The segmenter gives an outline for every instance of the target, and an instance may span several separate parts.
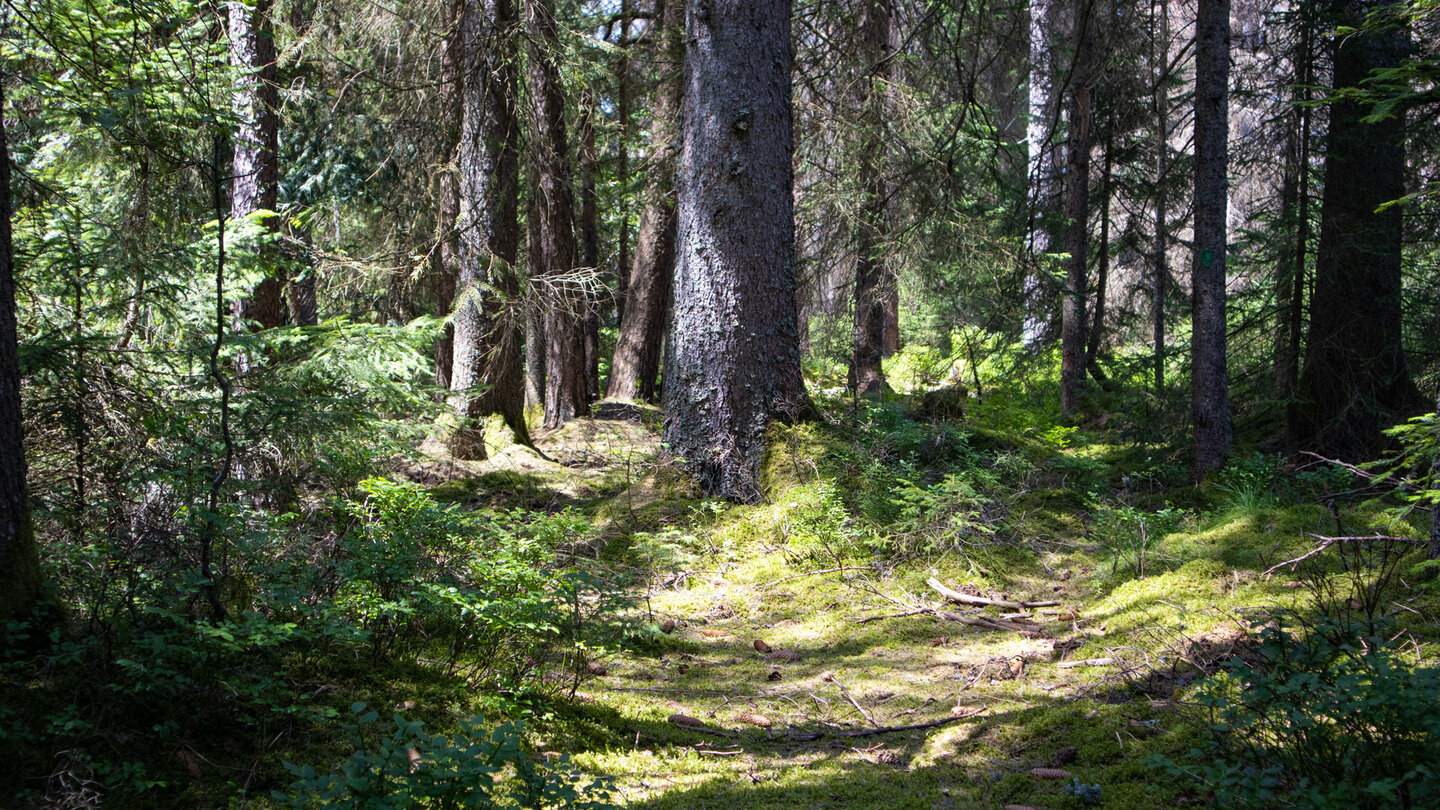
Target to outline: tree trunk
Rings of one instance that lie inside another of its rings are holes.
[[[1158,33],[1154,48],[1155,72],[1155,92],[1154,105],[1156,120],[1156,158],[1154,228],[1155,237],[1151,284],[1154,393],[1158,396],[1163,391],[1165,371],[1165,298],[1168,275],[1168,208],[1167,189],[1169,166],[1169,135],[1170,131],[1169,110],[1169,0],[1155,0]]]
[[[709,495],[754,503],[761,495],[759,473],[768,425],[779,418],[797,418],[811,410],[800,374],[795,286],[792,151],[790,2],[752,3],[741,0],[714,0],[688,5],[682,154],[678,174],[679,246],[675,282],[675,310],[666,369],[664,438]]]
[[[26,466],[22,431],[21,380],[18,359],[18,331],[11,223],[10,167],[6,132],[4,126],[4,86],[8,77],[0,76],[0,622],[24,617],[40,591],[41,573],[27,499]]]
[[[627,298],[630,267],[630,197],[628,191],[630,184],[630,163],[628,145],[631,115],[631,91],[630,32],[632,19],[631,0],[620,0],[620,19],[621,31],[616,62],[616,183],[620,191],[618,209],[620,221],[615,269],[616,282],[615,305],[615,318],[617,323],[622,322]],[[658,8],[654,22],[659,22],[663,14]],[[662,5],[664,0],[656,0],[658,5]]]
[[[1092,104],[1091,76],[1095,22],[1090,0],[1080,0],[1075,19],[1076,51],[1071,79],[1065,183],[1065,210],[1066,224],[1064,246],[1069,257],[1066,262],[1066,288],[1062,305],[1061,364],[1061,413],[1068,414],[1077,411],[1085,377],[1088,235],[1088,210]]]
[[[1191,410],[1194,434],[1193,473],[1198,477],[1222,465],[1232,443],[1227,377],[1226,252],[1228,184],[1228,109],[1230,0],[1198,0],[1196,40],[1194,234],[1192,331]]]
[[[450,320],[454,303],[460,260],[459,235],[457,228],[460,212],[458,169],[458,151],[463,113],[462,71],[464,60],[461,38],[461,29],[464,11],[464,0],[454,0],[451,5],[450,29],[442,41],[440,58],[440,101],[446,163],[437,177],[436,245],[432,255],[432,267],[436,281],[436,314],[447,320],[435,348],[436,384],[443,389],[450,389],[454,358],[454,327]]]
[[[1295,80],[1291,130],[1287,133],[1285,174],[1282,183],[1282,223],[1293,228],[1293,248],[1282,252],[1277,273],[1277,319],[1275,381],[1278,394],[1284,400],[1292,399],[1297,391],[1302,335],[1306,268],[1310,234],[1309,220],[1310,202],[1310,89],[1313,84],[1312,22],[1306,14],[1300,18],[1301,33],[1294,56]]]
[[[1296,404],[1291,410],[1291,435],[1298,444],[1332,457],[1353,461],[1375,458],[1386,445],[1381,430],[1427,407],[1410,377],[1401,342],[1401,207],[1376,210],[1404,195],[1405,159],[1403,121],[1397,114],[1375,122],[1364,121],[1372,106],[1343,96],[1331,105],[1314,290],[1310,306],[1310,333]],[[1333,61],[1335,90],[1360,87],[1374,70],[1398,67],[1407,47],[1404,32],[1388,28],[1363,29],[1368,14],[1392,3],[1348,0],[1333,4],[1346,23],[1360,29],[1337,39]]]
[[[234,137],[230,218],[239,219],[261,210],[274,211],[278,208],[278,101],[276,48],[270,16],[271,0],[257,0],[252,7],[242,0],[231,0],[228,9],[228,45],[230,62],[237,72],[234,93],[234,107],[238,121]],[[236,309],[239,318],[265,329],[284,324],[286,312],[284,298],[285,280],[280,274],[273,274],[260,281]],[[278,232],[278,224],[271,215],[265,219],[266,230]],[[264,252],[273,252],[273,246],[266,246]]]
[[[1026,312],[1021,327],[1024,341],[1028,344],[1041,340],[1045,331],[1045,318],[1035,315],[1049,308],[1042,299],[1046,298],[1047,255],[1053,248],[1051,234],[1060,196],[1057,189],[1058,155],[1054,140],[1060,104],[1056,78],[1060,75],[1055,56],[1055,36],[1060,0],[1028,0],[1030,54],[1029,103],[1027,130],[1029,173],[1028,195],[1027,258],[1021,298],[1022,309]]]
[[[581,143],[579,159],[581,196],[579,227],[579,265],[590,270],[598,280],[599,246],[598,212],[596,188],[596,177],[598,170],[598,157],[593,119],[595,113],[593,96],[588,90],[582,92],[579,126]],[[597,307],[590,304],[583,312],[584,341],[583,346],[585,399],[587,404],[599,399],[599,317]]]
[[[454,325],[453,404],[462,420],[448,442],[453,456],[464,459],[486,458],[482,419],[487,415],[500,413],[517,441],[529,443],[525,422],[520,345],[523,332],[520,307],[515,306],[519,287],[515,264],[518,250],[518,170],[514,30],[518,22],[512,0],[464,0],[460,23],[461,87],[461,134],[457,155],[460,206],[457,293],[460,299],[452,320]]]
[[[529,87],[533,106],[532,147],[538,196],[533,209],[537,215],[536,282],[540,284],[544,309],[545,374],[544,427],[552,430],[588,410],[585,384],[584,318],[588,296],[573,280],[576,256],[573,207],[563,86],[556,61],[560,45],[552,0],[524,0],[527,33],[530,44]]]
[[[623,311],[606,393],[611,399],[657,401],[657,384],[666,315],[674,269],[677,219],[675,191],[673,185],[681,102],[684,90],[683,71],[684,47],[684,7],[681,0],[660,0],[660,49],[661,79],[653,111],[650,170],[636,249],[627,286],[626,305]]]
[[[1106,378],[1098,363],[1099,349],[1103,338],[1106,301],[1110,264],[1110,240],[1113,161],[1113,121],[1106,136],[1102,176],[1100,242],[1098,249],[1098,262],[1093,311],[1089,328],[1085,362],[1086,368],[1098,383],[1105,384]]]
[[[880,394],[887,389],[882,367],[889,321],[887,307],[894,284],[891,271],[885,261],[890,184],[886,176],[887,86],[891,80],[891,60],[886,58],[891,45],[893,12],[890,0],[870,0],[860,23],[864,73],[854,85],[857,89],[852,103],[870,119],[862,123],[867,129],[861,148],[859,171],[866,185],[857,232],[852,349],[848,378],[850,389],[860,396]]]

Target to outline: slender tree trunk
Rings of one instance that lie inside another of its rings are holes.
[[[632,0],[620,0],[620,19],[621,31],[616,62],[616,183],[620,190],[618,210],[620,221],[615,270],[616,281],[615,312],[616,323],[623,322],[628,290],[630,267],[630,161],[628,144],[631,116],[631,91],[630,32],[632,20]],[[657,24],[663,15],[658,7],[654,20]],[[657,6],[665,1],[657,0]]]
[[[1310,163],[1310,88],[1313,83],[1312,23],[1307,16],[1300,18],[1301,33],[1294,57],[1296,81],[1291,129],[1287,135],[1285,174],[1282,183],[1282,222],[1293,226],[1293,247],[1282,252],[1277,275],[1277,319],[1275,381],[1278,395],[1287,401],[1295,395],[1299,374],[1304,306],[1305,277],[1309,241]]]
[[[1051,230],[1058,205],[1057,177],[1059,172],[1058,153],[1054,141],[1060,103],[1056,79],[1059,73],[1055,58],[1054,38],[1059,0],[1028,0],[1030,53],[1029,102],[1027,133],[1029,171],[1026,274],[1022,284],[1022,309],[1027,312],[1021,325],[1024,340],[1027,344],[1040,340],[1045,330],[1045,320],[1035,314],[1047,309],[1042,300],[1045,296],[1046,256],[1052,249]]]
[[[664,327],[674,269],[677,220],[675,191],[673,185],[681,103],[683,92],[684,6],[681,0],[659,0],[661,78],[653,112],[649,177],[634,259],[630,271],[626,305],[622,314],[606,395],[611,399],[656,401],[658,397],[657,379],[664,336]]]
[[[594,124],[594,97],[587,89],[582,92],[579,126],[581,143],[579,157],[581,182],[579,232],[579,263],[581,267],[589,268],[598,275],[599,253],[599,237],[596,177],[598,170],[598,157]],[[599,314],[596,306],[590,305],[583,311],[584,325],[584,385],[586,403],[600,399],[599,378]]]
[[[546,348],[544,414],[544,428],[554,429],[588,410],[585,384],[584,318],[588,295],[573,282],[576,254],[573,204],[566,125],[564,91],[556,60],[560,45],[552,0],[524,0],[527,32],[530,44],[529,85],[533,108],[532,141],[538,196],[534,210],[538,216],[537,270],[545,304],[544,337]]]
[[[1402,256],[1401,207],[1380,208],[1404,195],[1405,160],[1403,119],[1396,114],[1379,121],[1366,121],[1372,106],[1343,96],[1331,104],[1315,283],[1310,308],[1310,332],[1296,405],[1291,410],[1291,435],[1298,444],[1349,462],[1376,457],[1386,445],[1381,430],[1427,407],[1410,377],[1401,336]],[[1408,46],[1402,30],[1362,28],[1369,14],[1394,3],[1346,0],[1333,4],[1345,23],[1360,29],[1335,41],[1333,86],[1338,90],[1361,87],[1374,70],[1398,67]]]
[[[1066,225],[1064,247],[1069,256],[1066,262],[1066,289],[1062,304],[1061,365],[1061,412],[1067,414],[1077,411],[1085,373],[1088,237],[1089,233],[1088,210],[1092,113],[1093,109],[1091,80],[1095,30],[1092,0],[1080,0],[1075,19],[1076,51],[1071,79],[1065,183],[1065,209]]]
[[[1112,197],[1113,153],[1113,131],[1107,134],[1104,148],[1105,152],[1101,183],[1102,189],[1100,242],[1098,248],[1098,262],[1093,311],[1089,328],[1085,364],[1092,377],[1103,385],[1107,379],[1098,364],[1099,349],[1103,338],[1110,259],[1110,229],[1111,225],[1110,210]]]
[[[1192,418],[1194,433],[1193,472],[1197,477],[1222,465],[1231,445],[1231,423],[1228,396],[1226,294],[1226,249],[1228,186],[1228,109],[1230,0],[1199,0],[1197,16],[1195,116],[1194,250],[1192,270]]]
[[[1158,397],[1164,389],[1165,365],[1165,299],[1168,274],[1168,208],[1167,189],[1169,166],[1169,52],[1170,38],[1168,9],[1170,0],[1155,0],[1158,33],[1155,45],[1155,90],[1154,105],[1156,120],[1156,160],[1154,225],[1155,237],[1151,284],[1153,363],[1154,392]]]
[[[238,71],[234,93],[234,106],[238,121],[234,137],[230,218],[239,219],[261,210],[274,211],[278,208],[278,101],[276,48],[270,16],[271,0],[256,0],[253,7],[242,0],[230,0],[228,43],[230,64]],[[243,320],[253,322],[261,328],[274,328],[284,323],[286,312],[284,293],[286,281],[281,275],[272,274],[261,281],[239,305],[237,315]],[[265,219],[266,230],[278,233],[278,222],[271,216]]]
[[[893,13],[890,0],[870,0],[860,23],[864,75],[856,82],[855,107],[868,113],[863,124],[868,129],[861,147],[859,171],[865,182],[861,219],[857,231],[852,348],[848,379],[849,386],[858,396],[881,394],[887,387],[882,368],[889,318],[886,310],[892,283],[890,270],[884,259],[890,190],[886,169],[887,94],[893,60],[886,58],[890,46]]]
[[[460,26],[461,82],[461,134],[457,155],[460,207],[457,294],[460,300],[452,320],[454,327],[453,403],[462,420],[449,442],[452,454],[461,459],[485,459],[483,417],[500,413],[516,441],[530,442],[525,424],[521,358],[522,323],[516,262],[518,247],[518,175],[515,54],[514,39],[518,19],[511,0],[464,0]]]
[[[4,86],[8,78],[0,74],[0,622],[23,617],[40,592],[41,572],[27,498],[26,465],[22,430],[21,381],[18,359],[18,328],[11,225],[10,167],[7,137],[4,125]]]
[[[790,2],[712,1],[688,5],[682,153],[678,170],[679,246],[675,283],[675,308],[665,380],[665,440],[709,495],[750,502],[761,498],[759,474],[768,425],[779,419],[800,417],[812,410],[801,380],[795,289],[792,149]]]

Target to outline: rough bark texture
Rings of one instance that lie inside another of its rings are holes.
[[[587,307],[586,292],[570,276],[575,267],[574,205],[571,184],[563,86],[555,59],[560,47],[552,0],[524,0],[527,34],[531,47],[529,62],[529,91],[534,106],[531,138],[538,196],[533,210],[538,216],[534,259],[544,307],[545,376],[544,427],[552,430],[588,410],[585,382],[584,318]]]
[[[680,456],[708,495],[755,502],[761,496],[759,473],[769,423],[808,412],[809,406],[801,379],[795,291],[792,151],[790,3],[753,0],[710,0],[687,7],[686,74],[682,152],[678,174],[679,242],[674,316],[666,369],[664,435],[672,453]]]
[[[27,501],[26,468],[23,443],[17,318],[11,226],[10,170],[7,139],[3,123],[4,81],[0,81],[0,623],[21,616],[29,609],[40,589],[41,573]]]
[[[1069,256],[1066,262],[1066,287],[1062,304],[1061,344],[1061,413],[1071,413],[1078,409],[1080,393],[1084,385],[1087,314],[1088,210],[1092,111],[1091,65],[1093,60],[1095,25],[1089,0],[1080,0],[1075,22],[1076,51],[1070,83],[1071,87],[1066,158],[1064,214],[1067,220],[1063,245]]]
[[[1228,107],[1230,0],[1200,0],[1197,15],[1195,118],[1194,245],[1192,272],[1192,339],[1191,408],[1194,448],[1192,471],[1199,476],[1223,464],[1232,442],[1226,367],[1226,226],[1228,194]]]
[[[514,29],[518,22],[512,0],[465,0],[460,22],[461,84],[461,136],[457,154],[460,204],[457,294],[460,300],[452,320],[454,326],[453,403],[462,421],[448,442],[453,455],[466,459],[486,458],[482,419],[489,414],[501,414],[518,441],[529,442],[525,424],[520,347],[523,330],[520,308],[514,305],[519,286],[515,268],[518,246],[518,171]]]
[[[278,118],[277,59],[270,15],[271,0],[257,0],[253,7],[240,0],[231,0],[228,9],[228,45],[230,62],[237,72],[234,94],[234,108],[238,119],[233,146],[231,207],[229,217],[238,219],[260,210],[274,211],[278,206]],[[273,275],[262,280],[238,308],[237,316],[262,328],[272,328],[283,324],[287,313],[284,299],[285,279]],[[266,219],[266,227],[274,231],[279,227],[272,217]]]
[[[1405,165],[1403,122],[1397,116],[1367,124],[1370,106],[1350,99],[1331,104],[1319,238],[1306,356],[1295,406],[1290,410],[1291,437],[1300,445],[1332,457],[1353,461],[1374,458],[1385,446],[1381,430],[1426,407],[1411,379],[1401,343],[1401,209],[1395,206],[1378,213],[1376,209],[1403,196]],[[1385,29],[1364,29],[1338,39],[1333,59],[1335,89],[1358,87],[1373,70],[1398,66],[1406,45],[1404,33]],[[1362,26],[1369,12],[1388,4],[1350,0],[1333,4],[1348,25]]]
[[[684,90],[683,61],[684,6],[681,0],[661,0],[660,68],[661,79],[653,111],[650,166],[636,249],[632,264],[606,394],[611,399],[656,401],[658,397],[657,379],[674,267],[677,220],[675,191],[673,185],[681,103]]]
[[[856,84],[855,107],[868,113],[865,124],[869,129],[861,146],[859,170],[866,186],[857,231],[852,350],[847,380],[852,391],[862,396],[882,393],[887,387],[882,368],[890,323],[887,310],[894,284],[892,272],[884,259],[890,192],[890,184],[886,174],[887,89],[892,61],[886,58],[891,46],[893,12],[890,0],[873,0],[867,4],[860,26],[864,74]]]

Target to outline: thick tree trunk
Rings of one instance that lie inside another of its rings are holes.
[[[238,121],[234,137],[230,218],[239,219],[261,210],[274,211],[278,208],[278,110],[277,61],[273,28],[270,18],[271,0],[256,0],[253,7],[242,0],[231,0],[228,9],[229,30],[228,37],[229,61],[237,71],[234,106]],[[236,310],[239,317],[262,328],[274,328],[284,323],[286,314],[284,295],[286,280],[278,275],[271,275],[260,282]],[[273,216],[265,221],[267,230],[279,231]]]
[[[518,22],[512,0],[464,0],[460,26],[461,82],[461,134],[457,155],[460,208],[457,295],[460,299],[452,320],[454,327],[453,404],[462,420],[448,443],[456,458],[481,459],[486,457],[482,419],[489,414],[500,414],[518,441],[527,443],[520,349],[523,327],[517,300],[519,287],[516,265],[518,246],[518,171],[514,29]]]
[[[22,431],[21,382],[18,358],[18,332],[11,221],[10,169],[7,136],[4,126],[4,77],[0,75],[0,622],[23,617],[40,591],[41,573],[27,499],[26,466]]]
[[[1222,465],[1231,445],[1231,423],[1228,397],[1226,295],[1226,250],[1228,187],[1228,109],[1230,0],[1200,0],[1197,15],[1195,117],[1194,245],[1193,272],[1191,411],[1194,434],[1193,472],[1197,477]]]
[[[855,83],[854,107],[867,113],[863,126],[868,128],[861,146],[859,170],[866,186],[857,231],[852,348],[847,384],[858,396],[881,394],[887,387],[882,367],[889,321],[887,307],[894,284],[891,270],[885,262],[890,186],[886,173],[887,94],[893,60],[886,59],[891,46],[893,9],[890,0],[870,0],[860,23],[864,74]]]
[[[682,0],[660,0],[660,51],[661,79],[653,111],[649,180],[642,211],[636,250],[627,286],[626,305],[622,313],[617,341],[605,395],[612,399],[657,401],[657,383],[666,316],[674,268],[677,219],[674,187],[675,157],[678,146],[678,125],[683,92],[684,10]]]
[[[1061,347],[1061,412],[1067,414],[1077,410],[1085,378],[1085,359],[1087,316],[1088,205],[1091,143],[1091,121],[1093,108],[1091,79],[1096,21],[1093,17],[1091,0],[1080,0],[1075,19],[1076,44],[1069,110],[1064,212],[1066,219],[1064,246],[1069,256],[1066,262],[1066,288],[1062,304]]]
[[[1021,294],[1022,310],[1026,312],[1021,325],[1023,339],[1028,344],[1041,340],[1046,330],[1046,319],[1036,314],[1046,310],[1048,261],[1046,257],[1053,249],[1051,231],[1054,227],[1060,196],[1057,179],[1060,171],[1058,151],[1054,142],[1056,126],[1059,120],[1060,98],[1058,77],[1062,75],[1056,61],[1055,37],[1062,0],[1028,0],[1030,67],[1028,82],[1029,107],[1027,129],[1029,183],[1028,190],[1027,259]]]
[[[1292,438],[1300,445],[1350,462],[1376,457],[1386,445],[1381,430],[1427,407],[1410,377],[1401,342],[1401,207],[1378,208],[1403,196],[1405,168],[1403,120],[1395,115],[1372,123],[1363,119],[1373,111],[1368,104],[1341,97],[1331,105],[1319,239],[1306,356],[1295,406],[1290,410]],[[1406,49],[1406,35],[1394,29],[1363,29],[1368,13],[1391,4],[1350,0],[1334,4],[1346,23],[1361,29],[1336,40],[1333,85],[1337,90],[1360,87],[1374,70],[1398,67]]]
[[[811,410],[801,379],[795,291],[792,151],[790,3],[712,0],[687,7],[686,72],[682,150],[678,175],[679,243],[674,316],[666,369],[664,435],[671,452],[682,458],[707,494],[751,503],[761,496],[759,473],[768,425],[777,419],[796,418]]]
[[[1106,137],[1101,183],[1102,183],[1098,258],[1094,302],[1088,336],[1085,364],[1092,377],[1103,385],[1106,381],[1105,376],[1098,363],[1099,350],[1103,339],[1111,253],[1110,244],[1112,186],[1114,148],[1112,131]]]
[[[544,316],[545,373],[544,428],[554,429],[588,410],[585,386],[584,319],[588,295],[572,280],[576,257],[573,207],[563,86],[555,58],[560,47],[552,0],[524,0],[527,32],[531,47],[529,57],[529,91],[534,106],[531,138],[538,196],[532,210],[537,214],[537,244],[533,245],[536,282],[541,286]]]

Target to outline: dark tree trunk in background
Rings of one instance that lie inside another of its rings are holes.
[[[433,268],[436,281],[437,315],[448,318],[453,307],[460,259],[458,225],[460,209],[459,187],[457,175],[458,157],[457,153],[463,115],[461,80],[462,53],[460,37],[463,2],[454,2],[451,29],[442,42],[440,88],[447,162],[437,178],[437,212],[436,245],[432,255]],[[436,346],[436,385],[449,389],[454,355],[454,326],[447,322]]]
[[[1169,134],[1170,130],[1169,101],[1169,0],[1155,0],[1153,7],[1156,20],[1156,35],[1153,58],[1155,62],[1155,95],[1153,101],[1156,121],[1155,144],[1156,156],[1154,220],[1155,238],[1151,280],[1151,288],[1154,391],[1158,396],[1164,387],[1165,365],[1165,298],[1168,275],[1168,210],[1167,187],[1169,168]]]
[[[1091,81],[1096,21],[1093,14],[1091,0],[1080,0],[1075,16],[1076,48],[1073,71],[1070,79],[1071,93],[1069,111],[1064,210],[1066,221],[1064,247],[1069,256],[1066,262],[1066,287],[1062,303],[1061,346],[1061,412],[1068,414],[1078,409],[1080,393],[1084,383],[1087,315],[1088,205],[1093,102]]]
[[[18,332],[11,221],[10,169],[7,136],[4,126],[4,84],[7,77],[0,75],[0,622],[23,617],[40,591],[41,573],[27,499],[26,470],[22,430],[21,382],[18,358]]]
[[[1293,248],[1282,251],[1277,269],[1276,287],[1277,311],[1275,361],[1275,381],[1278,397],[1287,400],[1295,396],[1299,372],[1303,321],[1306,268],[1310,234],[1310,89],[1313,84],[1312,24],[1308,18],[1301,17],[1302,28],[1294,59],[1296,82],[1292,120],[1285,145],[1285,163],[1281,194],[1282,210],[1281,222],[1293,227]]]
[[[527,33],[530,44],[529,89],[534,108],[531,140],[538,196],[532,210],[536,213],[538,243],[532,246],[544,309],[545,375],[544,428],[553,429],[588,410],[585,381],[584,319],[588,296],[573,280],[576,259],[573,206],[563,87],[556,60],[560,47],[552,0],[524,0]]]
[[[449,443],[452,454],[461,459],[484,459],[486,455],[482,419],[491,414],[501,414],[516,440],[529,443],[524,414],[521,356],[521,308],[515,305],[519,289],[516,264],[518,245],[518,169],[514,30],[519,22],[511,0],[465,0],[460,23],[461,84],[461,134],[457,156],[460,208],[457,295],[460,299],[453,318],[454,329],[453,402],[462,420]]]
[[[677,218],[673,182],[679,133],[679,119],[683,92],[684,8],[682,0],[660,0],[660,37],[659,58],[661,77],[653,112],[649,174],[636,250],[628,281],[626,298],[605,396],[615,399],[655,402],[658,394],[657,383],[666,316],[674,268]]]
[[[270,15],[271,0],[257,0],[253,7],[240,0],[231,0],[228,9],[228,44],[230,64],[237,70],[234,107],[238,120],[234,136],[230,217],[237,220],[259,210],[275,211],[278,206],[278,115],[277,58]],[[286,314],[284,298],[285,279],[273,275],[261,280],[237,309],[238,316],[263,328],[274,328],[284,323]],[[278,224],[273,216],[265,220],[266,229],[277,232]]]
[[[628,191],[630,184],[630,164],[628,144],[631,115],[631,71],[630,50],[633,44],[630,40],[632,17],[631,0],[620,0],[620,21],[621,31],[615,69],[616,77],[616,182],[620,189],[619,206],[620,223],[614,272],[616,277],[615,316],[616,323],[623,321],[624,309],[627,298],[630,267],[630,199]],[[663,0],[658,0],[654,23],[659,23],[663,15]]]
[[[795,291],[792,146],[790,2],[711,0],[688,5],[682,152],[678,174],[679,231],[674,314],[666,365],[664,438],[708,495],[753,502],[761,496],[759,473],[768,425],[778,419],[798,417],[811,409],[801,379]]]
[[[1220,466],[1231,448],[1231,423],[1228,396],[1226,294],[1226,248],[1228,197],[1228,111],[1230,0],[1198,0],[1196,40],[1194,231],[1191,376],[1194,453],[1192,471],[1197,477]]]
[[[579,263],[581,267],[590,269],[598,280],[599,248],[599,235],[596,178],[598,171],[598,156],[593,118],[595,105],[593,95],[586,90],[582,95],[579,120],[580,142],[579,168],[580,172]],[[585,398],[587,403],[599,400],[599,315],[597,306],[586,306],[584,313],[584,376]]]
[[[1427,407],[1411,379],[1401,342],[1401,208],[1396,206],[1377,213],[1377,208],[1404,195],[1405,160],[1403,122],[1398,116],[1367,123],[1372,106],[1342,98],[1331,105],[1319,239],[1306,356],[1295,405],[1290,412],[1291,436],[1299,445],[1349,462],[1376,457],[1386,445],[1381,430]],[[1360,87],[1373,70],[1399,66],[1406,48],[1405,35],[1396,29],[1362,29],[1338,39],[1333,59],[1335,89]],[[1390,4],[1350,0],[1333,4],[1346,24],[1361,28],[1370,12]]]
[[[1103,338],[1111,252],[1110,243],[1111,218],[1110,213],[1113,190],[1113,159],[1114,155],[1113,132],[1107,134],[1104,149],[1104,159],[1101,182],[1100,238],[1094,300],[1085,359],[1086,368],[1097,381],[1103,385],[1107,380],[1098,362],[1099,351]]]
[[[888,229],[890,182],[886,176],[887,126],[887,94],[893,60],[887,59],[892,37],[892,10],[890,0],[870,0],[860,24],[864,75],[856,83],[854,106],[865,113],[863,126],[868,128],[861,146],[859,171],[865,186],[857,232],[852,349],[847,383],[858,396],[881,394],[887,387],[882,368],[889,322],[887,307],[895,286],[892,272],[884,258]]]

